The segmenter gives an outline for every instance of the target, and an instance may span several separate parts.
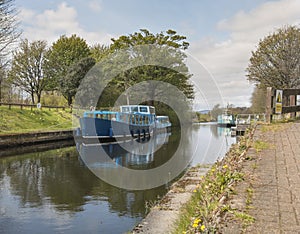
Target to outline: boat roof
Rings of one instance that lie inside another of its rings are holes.
[[[156,116],[157,119],[169,119],[169,116]]]
[[[119,107],[149,107],[154,108],[154,106],[144,105],[122,105]]]
[[[92,111],[85,111],[84,114],[116,114],[119,112],[113,111],[105,111],[99,110],[96,110]]]

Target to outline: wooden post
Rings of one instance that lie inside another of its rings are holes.
[[[289,106],[295,106],[296,104],[296,96],[295,95],[291,95],[289,98]],[[296,116],[296,112],[291,112],[290,114],[290,118],[295,118]]]
[[[266,102],[266,121],[267,123],[271,123],[272,122],[273,106],[273,91],[272,87],[267,87]]]

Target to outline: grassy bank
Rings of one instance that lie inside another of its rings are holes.
[[[72,129],[72,117],[71,113],[67,110],[45,109],[40,110],[36,109],[25,108],[22,110],[18,107],[13,107],[10,109],[6,106],[0,106],[0,134],[15,133],[19,133],[39,131],[45,131],[67,129]]]
[[[173,233],[179,234],[188,233],[215,233],[219,231],[218,229],[221,215],[222,216],[227,212],[235,212],[235,216],[240,218],[247,222],[251,222],[253,218],[244,213],[237,212],[224,204],[226,200],[234,191],[234,185],[239,181],[244,179],[244,175],[241,171],[241,162],[247,160],[245,152],[250,145],[252,140],[252,132],[240,139],[239,143],[234,145],[222,160],[215,163],[207,174],[201,178],[199,183],[194,191],[192,198],[190,200],[183,208],[180,215],[180,219],[176,222],[176,226]]]

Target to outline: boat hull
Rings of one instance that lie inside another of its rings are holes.
[[[220,127],[224,127],[229,128],[237,125],[233,124],[234,123],[218,123],[217,125]]]
[[[123,122],[104,119],[101,119],[89,117],[84,117],[80,119],[81,133],[83,138],[84,137],[88,138],[95,137],[110,137],[108,138],[115,137],[122,137],[144,135],[149,134],[153,131],[153,127],[150,125],[138,125],[130,124]]]

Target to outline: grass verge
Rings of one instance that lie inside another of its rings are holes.
[[[173,233],[179,234],[188,233],[214,233],[218,232],[220,217],[226,212],[235,212],[235,216],[250,224],[254,219],[246,213],[237,213],[236,211],[232,211],[225,203],[230,194],[235,193],[233,188],[236,182],[244,179],[244,176],[241,172],[241,162],[245,160],[245,152],[251,146],[253,131],[249,131],[244,137],[240,138],[239,142],[232,146],[230,150],[222,160],[215,163],[207,174],[202,177],[191,199],[183,208],[180,215],[180,219],[176,223]],[[250,206],[251,192],[249,189],[249,204]]]
[[[0,134],[17,133],[31,132],[38,131],[48,131],[53,130],[72,129],[72,114],[68,111],[52,109],[51,110],[45,109],[39,110],[35,109],[31,110],[30,108],[21,110],[19,107],[13,107],[10,109],[5,106],[0,106]]]

